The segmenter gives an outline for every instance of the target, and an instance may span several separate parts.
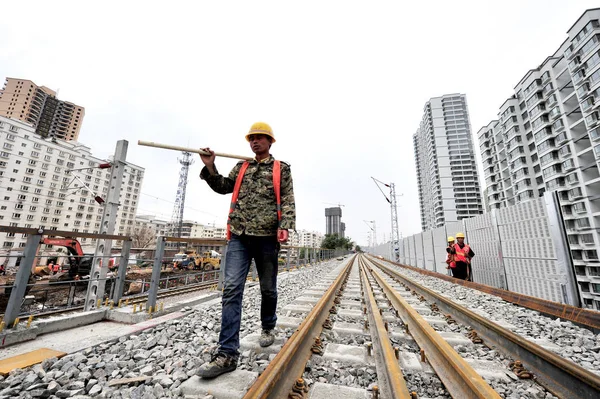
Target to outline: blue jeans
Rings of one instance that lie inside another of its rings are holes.
[[[224,274],[224,286],[222,298],[222,312],[221,329],[219,337],[219,351],[231,355],[238,356],[239,338],[243,293],[247,276],[253,258],[255,261],[260,283],[261,295],[261,321],[263,329],[273,329],[276,324],[278,256],[280,245],[277,241],[276,236],[251,236],[243,235],[239,236],[232,234],[227,249]]]

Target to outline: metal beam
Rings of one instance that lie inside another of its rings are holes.
[[[24,298],[27,286],[38,247],[44,231],[40,229],[34,234],[29,234],[23,256],[21,260],[13,286],[7,307],[5,312],[4,319],[7,327],[11,327],[13,323],[20,313],[20,308]]]

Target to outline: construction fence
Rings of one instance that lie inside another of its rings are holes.
[[[564,226],[556,193],[547,193],[542,197],[501,209],[496,209],[482,215],[457,222],[448,223],[444,226],[400,239],[399,247],[399,259],[400,263],[445,274],[450,274],[446,264],[447,237],[462,231],[465,235],[465,242],[469,244],[475,253],[472,263],[473,281],[479,283],[561,303],[577,306],[581,306],[578,287],[568,245]],[[375,248],[374,253],[388,259],[392,258],[388,243]]]

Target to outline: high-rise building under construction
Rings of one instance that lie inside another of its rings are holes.
[[[423,116],[419,127],[413,136],[421,216],[421,224],[424,231],[442,226],[446,223],[458,221],[483,213],[482,201],[465,94],[450,94],[439,97],[432,98],[425,104]]]
[[[0,92],[0,116],[19,120],[33,126],[36,133],[43,137],[53,137],[64,140],[73,140],[77,142],[85,112],[85,108],[69,102],[58,100],[56,92],[44,86],[39,86],[29,80],[10,78],[6,78],[3,88]]]
[[[334,207],[325,209],[326,223],[326,234],[336,234],[341,237],[345,237],[345,224],[341,222],[342,214],[341,207]]]

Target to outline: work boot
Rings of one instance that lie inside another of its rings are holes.
[[[204,363],[199,369],[197,373],[198,376],[204,378],[213,378],[225,373],[233,371],[237,368],[237,364],[238,360],[237,356],[234,356],[223,353],[217,353],[212,357],[210,362]]]
[[[264,329],[263,328],[261,336],[259,340],[259,343],[261,347],[267,347],[273,344],[274,343],[275,335],[273,329],[266,330]]]

